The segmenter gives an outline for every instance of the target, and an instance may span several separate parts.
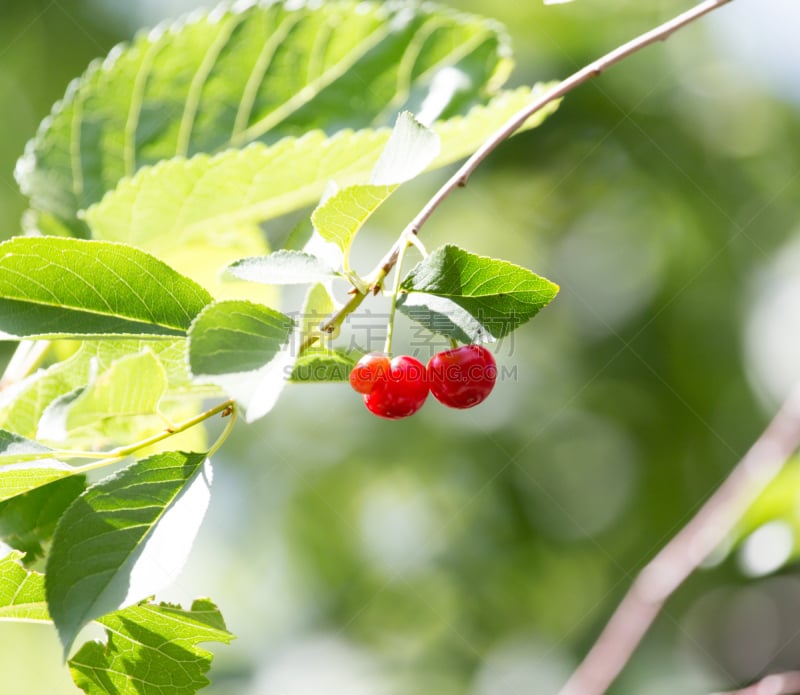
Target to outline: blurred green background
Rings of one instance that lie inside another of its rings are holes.
[[[666,42],[649,48],[570,95],[546,125],[507,142],[437,213],[423,233],[429,248],[448,241],[530,267],[562,285],[561,295],[539,318],[496,347],[503,378],[489,402],[471,411],[448,411],[434,403],[409,421],[385,422],[369,416],[346,385],[294,386],[265,421],[238,430],[219,455],[211,509],[184,577],[163,598],[185,602],[210,594],[239,638],[231,647],[217,647],[209,695],[490,695],[555,693],[592,641],[635,574],[711,492],[758,434],[800,372],[800,251],[796,206],[800,196],[800,50],[791,29],[800,23],[800,6],[790,0],[739,0]],[[742,528],[745,539],[690,579],[669,604],[613,692],[641,695],[705,693],[800,665],[800,578],[794,566],[800,487],[792,468]],[[12,178],[15,160],[72,77],[137,30],[201,5],[193,1],[0,0],[0,229],[5,237],[18,233],[25,202]],[[690,5],[672,0],[584,0],[547,7],[538,0],[452,0],[442,4],[495,17],[510,28],[517,57],[513,85],[561,77]],[[5,693],[55,694],[76,692],[60,660],[55,631],[41,626],[0,625],[0,661]],[[446,175],[438,171],[403,189],[359,241],[358,255],[365,267],[379,255]],[[405,323],[405,348],[427,358],[431,346]]]

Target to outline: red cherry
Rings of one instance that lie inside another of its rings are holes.
[[[432,357],[427,366],[427,375],[431,392],[437,400],[449,407],[463,409],[477,405],[486,399],[494,387],[497,375],[496,363],[492,354],[481,345],[466,345],[438,353]]]
[[[352,369],[349,378],[350,383],[352,388],[359,393],[364,394],[370,393],[379,379],[384,379],[390,368],[390,361],[388,357],[381,353],[370,353],[363,356]]]
[[[426,368],[422,363],[410,356],[398,356],[391,360],[389,370],[377,379],[371,392],[364,396],[364,402],[368,410],[378,416],[389,419],[399,419],[410,416],[419,410],[426,400],[429,390],[426,378]]]

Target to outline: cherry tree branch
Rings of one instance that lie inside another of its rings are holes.
[[[692,518],[664,548],[642,569],[589,652],[561,691],[559,695],[602,695],[623,669],[666,601],[683,582],[726,537],[744,513],[781,470],[787,460],[800,445],[800,384],[793,391],[762,434],[719,487]],[[778,695],[796,690],[748,690],[740,691],[749,695]]]
[[[731,1],[727,0],[705,0],[689,10],[620,46],[571,75],[514,115],[481,146],[430,199],[405,229],[368,278],[370,290],[377,293],[383,281],[395,265],[401,250],[407,243],[413,243],[425,223],[446,198],[459,187],[464,187],[475,170],[496,148],[524,125],[526,121],[549,104],[561,98],[572,90],[591,79],[600,75],[609,68],[651,44],[664,40],[683,27]],[[351,312],[360,306],[367,293],[357,292],[341,309],[320,324],[321,334],[333,334]],[[320,336],[311,336],[304,343],[300,350],[310,347]]]
[[[800,671],[782,673],[770,675],[758,682],[739,690],[716,693],[715,695],[789,695],[800,692]]]
[[[612,66],[653,43],[665,40],[678,30],[732,0],[705,0],[689,10],[620,46],[571,75],[514,115],[477,150],[434,195],[411,222],[383,260],[381,266],[391,268],[397,260],[400,250],[410,236],[417,236],[421,228],[443,201],[456,189],[465,186],[472,174],[488,155],[524,125],[526,121],[549,104],[559,99],[580,85],[600,75]]]

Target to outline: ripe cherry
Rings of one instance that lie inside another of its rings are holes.
[[[438,353],[432,357],[427,366],[427,376],[431,392],[437,400],[447,406],[461,409],[473,407],[486,399],[494,387],[497,375],[496,363],[492,354],[481,345],[466,345]]]
[[[349,378],[350,383],[353,389],[359,393],[364,394],[370,393],[373,389],[377,381],[384,378],[390,369],[390,361],[388,357],[381,353],[370,353],[363,356],[352,369]]]
[[[364,402],[368,410],[378,416],[389,419],[399,419],[410,416],[419,410],[426,400],[429,390],[426,375],[426,368],[422,363],[410,356],[397,356],[391,360],[388,370],[377,378],[370,392],[364,395]]]

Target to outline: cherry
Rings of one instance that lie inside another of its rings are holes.
[[[491,353],[481,345],[466,345],[441,352],[433,356],[427,366],[427,375],[431,392],[437,400],[449,407],[463,409],[477,405],[486,399],[494,387],[497,375],[496,363]]]
[[[388,357],[381,353],[370,353],[363,356],[352,369],[349,378],[350,383],[353,389],[359,393],[364,394],[370,393],[379,379],[384,379],[390,368],[390,361]]]
[[[407,417],[418,411],[426,400],[429,390],[426,375],[426,368],[422,363],[410,356],[397,356],[390,361],[388,371],[383,372],[375,381],[370,392],[364,395],[363,399],[368,410],[377,416],[389,419],[399,419]]]

